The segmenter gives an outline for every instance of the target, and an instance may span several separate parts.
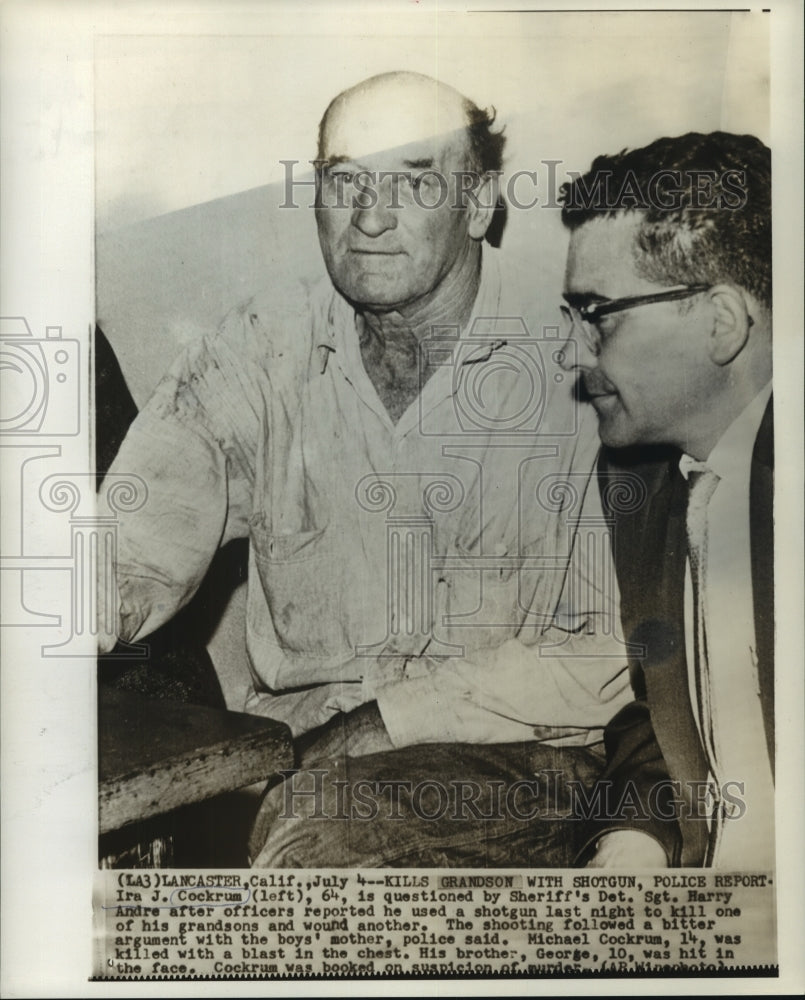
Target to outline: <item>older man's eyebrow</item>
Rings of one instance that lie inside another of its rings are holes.
[[[433,157],[428,157],[412,160],[402,160],[404,166],[409,169],[429,169],[433,167],[434,161]]]

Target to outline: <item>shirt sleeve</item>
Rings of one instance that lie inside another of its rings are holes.
[[[247,699],[244,710],[250,714],[259,715],[288,724],[294,739],[327,723],[338,713],[347,713],[359,707],[365,701],[360,682],[338,682],[308,687],[278,695],[252,690]]]
[[[527,646],[513,638],[496,648],[478,653],[473,660],[446,661],[427,676],[387,685],[377,693],[378,706],[394,746],[433,742],[469,742],[490,743],[540,739],[557,744],[585,745],[601,741],[603,729],[615,713],[633,699],[625,655],[611,638],[593,635],[571,635],[550,628],[539,645]]]
[[[103,652],[113,648],[116,637],[129,642],[147,635],[171,618],[194,594],[219,544],[247,532],[250,489],[260,414],[253,386],[246,383],[254,366],[242,363],[247,344],[238,344],[239,317],[233,316],[220,331],[191,345],[176,362],[131,427],[98,495],[99,514],[115,522],[117,548],[111,559],[116,571],[99,579],[99,620],[102,624],[100,645]],[[139,500],[134,504],[120,503],[121,486],[128,482]]]

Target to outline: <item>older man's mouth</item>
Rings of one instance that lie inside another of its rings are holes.
[[[397,250],[384,250],[361,248],[350,248],[350,252],[357,255],[376,256],[393,256],[402,255],[405,251]]]

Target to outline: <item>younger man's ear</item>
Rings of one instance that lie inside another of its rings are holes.
[[[714,312],[714,322],[709,341],[709,354],[714,363],[722,366],[730,363],[744,348],[754,321],[748,311],[746,302],[740,291],[733,286],[725,284],[713,285],[708,293]]]

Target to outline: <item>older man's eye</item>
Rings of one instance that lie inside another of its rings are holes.
[[[335,185],[339,188],[354,183],[356,172],[348,169],[326,168],[323,175],[325,180],[328,184]]]
[[[408,172],[402,175],[402,184],[407,188],[411,190],[418,190],[422,187],[427,186],[430,174],[426,171],[421,173],[416,174]]]

